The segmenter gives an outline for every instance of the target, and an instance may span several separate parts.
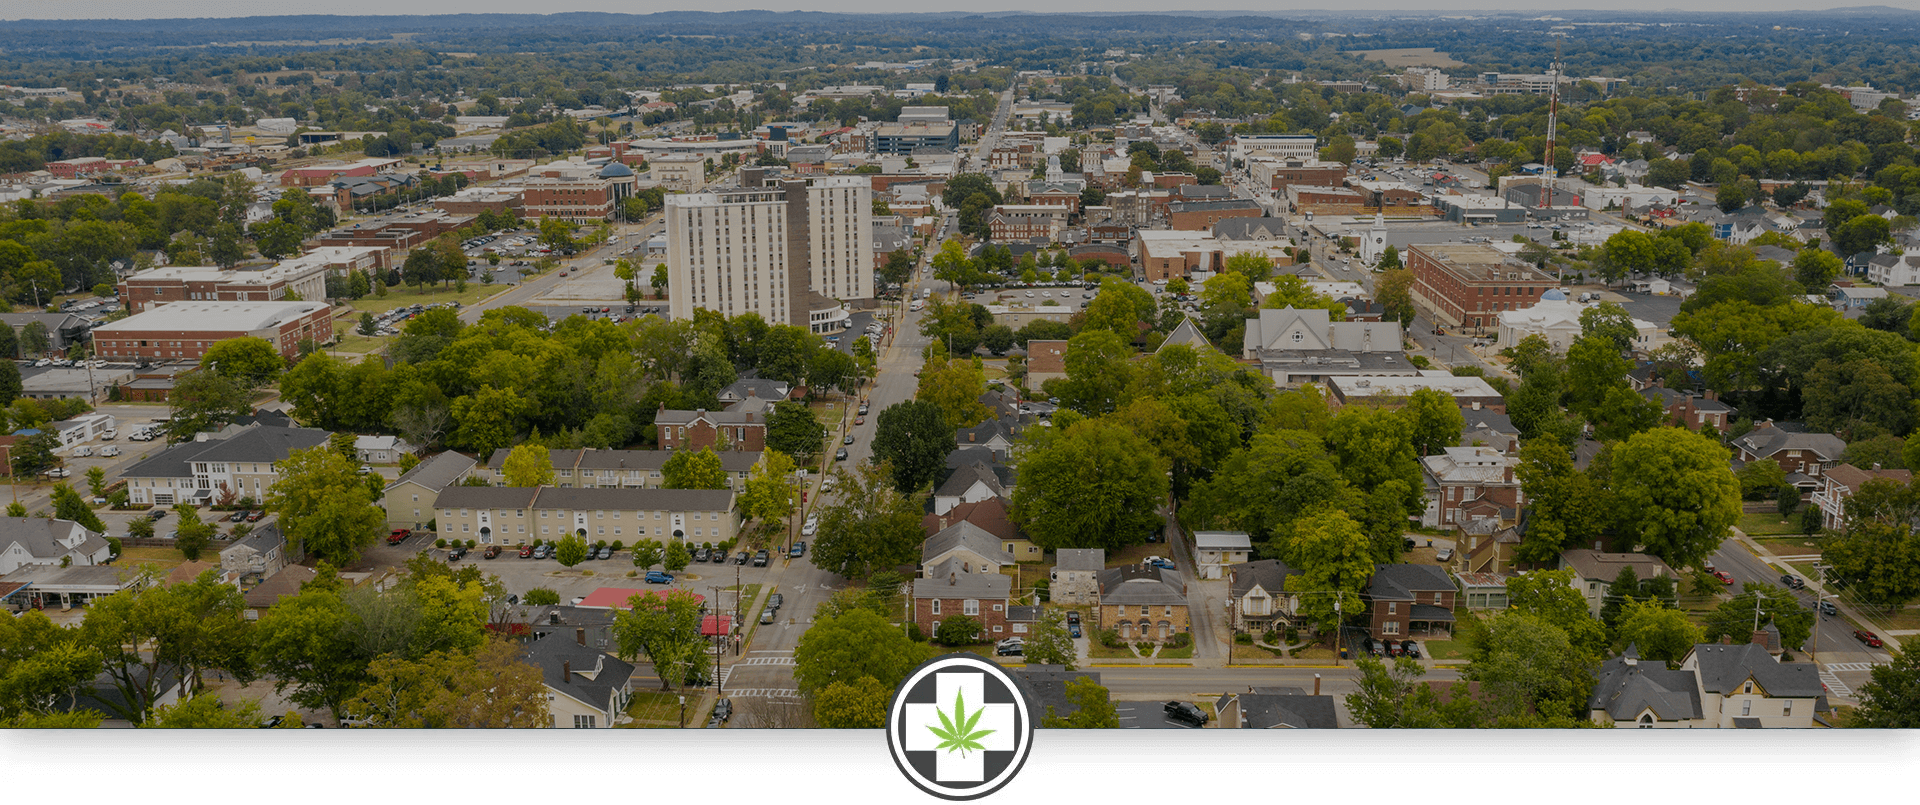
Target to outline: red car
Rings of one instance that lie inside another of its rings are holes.
[[[1725,571],[1720,571],[1716,570],[1711,573],[1725,584],[1730,585],[1735,583],[1734,579],[1730,574]]]
[[[410,529],[401,528],[392,530],[387,540],[387,544],[392,545],[396,545],[413,535]]]
[[[1870,647],[1878,648],[1883,646],[1882,640],[1876,635],[1869,631],[1856,629],[1852,633],[1854,637]]]
[[[530,544],[522,546],[519,552],[519,556],[522,558],[529,558],[533,556],[534,552],[534,547]]]

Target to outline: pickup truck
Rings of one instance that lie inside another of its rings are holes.
[[[411,537],[412,533],[410,529],[401,528],[392,530],[387,539],[387,544],[392,545],[398,544]]]

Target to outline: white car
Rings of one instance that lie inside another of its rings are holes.
[[[99,455],[103,457],[113,457],[121,455],[121,449],[116,445],[109,445],[101,447]]]
[[[811,522],[804,525],[801,531],[801,535],[805,537],[813,537],[817,530],[817,524]]]
[[[118,434],[117,429],[109,429],[102,432],[101,437],[104,440],[113,440],[117,438]]]

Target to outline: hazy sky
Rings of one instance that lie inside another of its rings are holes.
[[[1063,12],[1072,11],[1162,11],[1183,5],[1202,9],[1319,10],[1330,8],[1380,10],[1403,9],[1435,10],[1438,4],[1416,0],[1372,0],[1358,5],[1321,0],[1191,0],[1187,3],[1172,3],[1167,0],[976,0],[904,6],[896,0],[656,0],[648,3],[617,0],[551,0],[542,3],[519,0],[337,0],[319,4],[304,0],[78,0],[10,0],[0,4],[0,19],[155,18],[260,16],[287,14],[377,15],[385,14],[504,13],[595,11],[638,13],[679,9],[721,11],[747,9],[881,12],[946,10]],[[1920,0],[1747,0],[1734,4],[1719,0],[1455,0],[1461,8],[1478,10],[1581,9],[1666,9],[1767,11],[1880,5],[1911,9],[1920,8]]]

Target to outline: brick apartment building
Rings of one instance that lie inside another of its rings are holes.
[[[308,339],[325,344],[334,338],[331,306],[320,301],[186,301],[167,304],[94,329],[93,338],[97,356],[116,359],[201,359],[209,347],[222,340],[249,336],[267,339],[286,358],[298,357],[300,342]]]
[[[611,219],[615,203],[614,183],[595,177],[539,176],[524,180],[522,196],[523,216],[532,219],[546,217],[573,222],[603,221]]]
[[[1403,640],[1416,635],[1424,637],[1441,631],[1450,636],[1455,620],[1454,613],[1458,592],[1453,580],[1445,570],[1433,565],[1394,564],[1376,566],[1365,595],[1370,603],[1370,636],[1385,640]]]
[[[509,189],[497,190],[486,188],[468,188],[450,196],[434,200],[434,207],[443,212],[456,215],[477,215],[484,211],[492,212],[507,211],[518,217],[524,217],[524,202],[521,193]]]
[[[46,163],[45,168],[48,172],[58,178],[69,179],[112,172],[129,168],[142,166],[144,162],[140,159],[117,160],[99,157],[83,157],[57,161]]]
[[[117,288],[130,313],[141,313],[163,304],[185,301],[272,301],[286,298],[288,292],[296,293],[300,299],[319,301],[325,299],[325,278],[329,271],[328,265],[315,261],[290,261],[270,267],[245,270],[195,266],[167,266],[129,275]]]
[[[997,207],[988,217],[990,240],[1001,243],[1026,241],[1036,239],[1053,242],[1065,228],[1064,208],[1054,207],[1039,208],[1039,204]]]
[[[949,617],[960,616],[971,617],[982,625],[982,639],[996,641],[1007,636],[1007,611],[1013,577],[999,573],[962,572],[958,560],[950,560],[926,568],[924,577],[912,581],[913,621],[924,635],[934,635],[941,621]]]
[[[766,433],[765,416],[749,411],[670,410],[662,408],[655,419],[660,446],[668,450],[699,450],[710,447],[716,450],[732,450],[759,452],[764,450]]]
[[[1250,199],[1229,199],[1223,200],[1189,201],[1173,202],[1168,205],[1168,217],[1171,228],[1175,230],[1209,230],[1218,222],[1225,219],[1245,217],[1263,217],[1264,211],[1257,201]]]
[[[1482,328],[1496,325],[1499,311],[1526,309],[1537,303],[1544,292],[1558,284],[1554,278],[1530,265],[1511,258],[1488,244],[1414,244],[1407,249],[1406,265],[1414,275],[1413,294],[1417,302],[1435,314],[1436,322],[1445,326]]]
[[[351,163],[336,163],[294,168],[290,168],[281,174],[280,185],[284,187],[325,187],[342,178],[357,177],[369,177],[395,168],[401,164],[401,159],[370,158]]]
[[[1226,257],[1223,245],[1207,231],[1184,231],[1140,230],[1135,233],[1136,252],[1146,279],[1150,281],[1186,277],[1194,270],[1219,271],[1223,269]]]

